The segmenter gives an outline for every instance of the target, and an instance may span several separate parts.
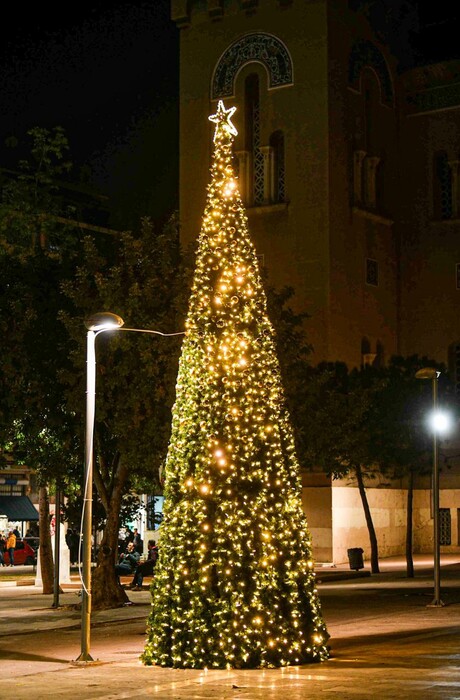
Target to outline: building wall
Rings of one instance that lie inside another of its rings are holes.
[[[328,64],[330,259],[330,328],[329,361],[340,359],[352,367],[362,364],[362,343],[368,344],[368,352],[375,355],[382,361],[397,352],[397,324],[398,286],[396,240],[394,227],[395,187],[398,171],[397,95],[394,84],[394,62],[386,48],[377,41],[363,17],[346,11],[343,2],[328,2]],[[374,286],[366,282],[366,262],[369,258],[378,265],[378,283]],[[375,196],[367,190],[366,172],[369,167],[377,167]],[[361,157],[360,188],[355,183],[354,157]],[[373,47],[376,56],[367,57],[369,46]],[[352,80],[349,74],[354,71],[356,78]]]
[[[322,473],[303,473],[302,504],[307,517],[308,526],[312,540],[313,556],[317,563],[329,563],[334,562],[332,520],[332,496],[331,479]]]
[[[447,363],[449,346],[460,341],[460,319],[455,272],[460,259],[460,186],[454,198],[455,210],[448,220],[439,218],[434,207],[435,176],[432,163],[437,152],[446,151],[451,162],[459,159],[460,113],[460,66],[428,67],[400,75],[395,57],[371,28],[363,14],[349,9],[351,3],[335,0],[172,0],[172,16],[181,28],[180,55],[180,203],[181,237],[185,244],[194,242],[199,234],[209,175],[213,125],[206,119],[217,107],[212,92],[214,72],[233,43],[252,33],[273,34],[285,47],[294,65],[292,83],[271,89],[264,61],[248,59],[236,72],[233,92],[224,101],[238,108],[233,120],[239,132],[234,145],[237,153],[246,149],[245,79],[256,73],[260,86],[260,143],[265,149],[274,131],[281,130],[285,138],[286,194],[284,202],[247,205],[250,233],[268,271],[269,282],[278,287],[288,284],[295,289],[294,308],[311,314],[305,329],[314,348],[312,362],[341,360],[351,367],[373,362],[384,363],[394,354],[426,356]],[[354,487],[328,487],[304,483],[304,500],[317,561],[346,561],[348,548],[361,545],[368,557],[368,536],[358,492]],[[405,536],[405,490],[379,488],[368,491],[379,539],[381,557],[404,552]],[[417,492],[414,543],[419,551],[429,551],[431,527],[423,489]],[[370,281],[369,269],[378,272],[377,283]],[[452,528],[459,519],[452,502]],[[451,484],[451,497],[458,481]]]
[[[328,355],[329,244],[328,233],[328,122],[327,97],[326,9],[324,2],[295,3],[286,6],[276,0],[256,4],[253,12],[246,12],[241,2],[225,3],[225,11],[216,22],[210,21],[208,3],[193,3],[189,26],[181,31],[180,201],[181,235],[185,243],[195,240],[199,232],[204,205],[212,140],[212,126],[206,118],[215,109],[216,101],[210,99],[211,82],[214,70],[225,50],[237,39],[249,33],[262,32],[274,35],[287,46],[294,68],[294,84],[268,90],[266,69],[255,61],[243,66],[236,78],[234,95],[225,102],[238,108],[233,120],[240,133],[235,141],[235,151],[245,148],[244,109],[244,80],[251,72],[259,74],[261,89],[261,145],[267,146],[272,133],[280,129],[285,135],[286,201],[283,206],[249,206],[247,210],[250,232],[268,270],[270,282],[279,287],[288,284],[294,287],[296,294],[294,305],[312,315],[314,320],[309,325],[309,335],[320,358]]]
[[[362,547],[365,562],[369,562],[371,553],[368,532],[361,500],[358,489],[351,486],[332,486],[333,560],[335,564],[348,562],[347,548]],[[368,488],[367,494],[378,541],[379,555],[382,558],[404,554],[406,540],[407,490],[403,488]],[[413,508],[413,553],[431,553],[433,549],[433,523],[430,506],[431,493],[430,489],[418,489],[414,491]],[[440,489],[440,508],[449,508],[451,516],[451,529],[452,541],[451,545],[441,546],[441,553],[460,552],[460,544],[458,528],[458,509],[460,490],[448,489]]]
[[[340,360],[354,367],[363,363],[363,346],[381,362],[399,351],[399,294],[398,223],[394,219],[399,207],[401,181],[399,129],[400,93],[394,60],[387,48],[376,39],[363,15],[349,10],[348,5],[338,0],[317,0],[310,2],[268,0],[253,2],[230,0],[226,3],[210,2],[172,3],[172,16],[182,27],[180,49],[180,211],[182,240],[185,244],[195,241],[199,233],[209,177],[212,129],[207,117],[217,106],[212,94],[214,72],[231,44],[250,34],[265,33],[276,37],[286,48],[293,63],[293,83],[271,89],[266,66],[249,58],[236,73],[233,93],[224,99],[238,108],[233,121],[240,132],[235,141],[235,151],[244,151],[246,139],[244,82],[254,72],[260,79],[260,142],[266,149],[271,133],[281,130],[285,138],[286,194],[284,205],[247,206],[250,232],[267,269],[270,283],[278,287],[288,284],[295,289],[294,307],[311,315],[306,327],[314,352],[313,361]],[[363,170],[376,162],[378,201],[356,195],[354,181],[354,160],[356,152],[364,153]],[[368,260],[378,265],[379,278],[377,286],[366,282],[366,264]],[[370,108],[366,101],[369,94],[373,97]]]
[[[403,76],[408,106],[402,120],[402,137],[404,180],[404,207],[401,225],[401,277],[402,281],[401,300],[401,348],[403,353],[409,355],[423,349],[423,353],[447,363],[449,346],[460,339],[459,289],[456,284],[456,265],[460,260],[460,216],[458,208],[458,189],[452,193],[452,212],[445,219],[435,205],[438,180],[435,163],[437,153],[444,152],[452,165],[448,170],[458,178],[458,170],[460,127],[460,95],[458,91],[460,63],[456,62],[415,69]]]

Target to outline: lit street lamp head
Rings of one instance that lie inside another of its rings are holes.
[[[120,328],[124,325],[124,320],[119,316],[110,312],[99,312],[92,315],[85,320],[85,325],[88,330],[95,331]]]
[[[452,425],[452,419],[450,415],[444,411],[437,410],[432,412],[429,418],[429,423],[432,430],[439,434],[443,434],[448,433]]]
[[[452,420],[450,415],[444,411],[438,409],[437,404],[437,381],[441,372],[431,367],[425,367],[418,370],[414,376],[418,379],[430,379],[433,383],[433,402],[434,408],[428,417],[428,425],[435,435],[438,434],[447,433],[451,427],[452,423]]]
[[[421,369],[416,372],[415,377],[418,379],[433,379],[438,378],[440,374],[441,373],[434,368],[430,367],[426,367]]]

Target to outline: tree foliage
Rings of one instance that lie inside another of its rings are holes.
[[[25,460],[34,469],[42,483],[51,480],[65,480],[75,464],[72,458],[76,450],[73,416],[66,411],[58,378],[58,370],[66,360],[62,352],[66,334],[57,317],[64,303],[60,287],[61,281],[71,276],[78,257],[78,235],[71,226],[62,226],[53,217],[63,213],[62,203],[55,197],[56,179],[71,167],[65,158],[69,146],[63,130],[58,127],[51,132],[37,127],[27,132],[31,140],[30,158],[19,163],[18,170],[2,182],[0,210],[0,335],[2,339],[2,364],[0,370],[0,383],[2,398],[0,413],[0,434],[3,447],[14,448],[16,459]]]
[[[441,396],[449,400],[449,381],[444,368],[429,358],[416,356],[406,358],[393,356],[386,367],[367,366],[350,369],[343,363],[321,363],[314,367],[304,362],[302,372],[297,375],[299,380],[289,395],[292,416],[295,425],[300,458],[304,468],[315,470],[319,467],[334,479],[351,478],[358,486],[362,500],[371,544],[371,562],[373,572],[378,573],[378,544],[366,492],[366,485],[371,485],[377,476],[410,480],[417,474],[425,474],[432,468],[431,437],[425,421],[427,411],[431,406],[429,401],[430,385],[415,378],[416,370],[426,366],[438,367],[441,372],[440,380]]]
[[[151,221],[144,219],[137,234],[126,233],[110,238],[100,235],[82,240],[80,233],[71,226],[59,182],[69,171],[67,139],[62,129],[46,130],[37,128],[29,131],[31,142],[30,156],[19,163],[16,171],[3,178],[0,208],[0,327],[2,342],[0,437],[3,447],[13,452],[15,459],[33,467],[41,485],[57,484],[73,503],[81,499],[85,411],[86,352],[84,318],[94,312],[108,309],[120,313],[128,326],[174,332],[180,324],[180,303],[186,296],[186,275],[181,277],[177,224],[173,217],[163,231],[156,231]],[[125,494],[132,488],[153,491],[160,463],[166,448],[180,339],[122,332],[116,336],[103,335],[97,339],[98,381],[96,482],[110,536],[110,570],[114,568],[119,518]]]
[[[114,568],[118,537],[119,515],[124,494],[131,490],[150,493],[159,488],[158,479],[159,469],[165,454],[170,432],[170,412],[174,397],[174,388],[178,357],[182,336],[166,337],[122,330],[114,333],[104,332],[96,340],[97,374],[94,481],[106,515],[104,532],[94,582],[94,606],[108,607],[117,600],[123,602],[126,596],[117,585]],[[174,218],[159,232],[148,218],[143,219],[138,235],[126,232],[114,240],[110,257],[101,253],[91,237],[84,240],[82,262],[76,271],[74,279],[63,282],[62,291],[73,307],[71,311],[61,313],[60,318],[68,332],[69,339],[66,350],[72,366],[59,374],[64,387],[68,407],[78,416],[84,416],[86,361],[84,319],[97,311],[111,311],[124,319],[127,328],[155,330],[165,333],[180,333],[183,329],[180,307],[180,299],[186,295],[180,261],[177,224]]]
[[[57,374],[66,357],[61,353],[65,337],[65,330],[56,320],[63,303],[60,288],[61,280],[71,275],[78,255],[78,235],[71,225],[63,226],[57,219],[65,213],[62,201],[56,194],[56,180],[69,170],[70,164],[66,159],[68,144],[63,130],[59,128],[50,131],[37,127],[29,131],[30,158],[21,160],[15,172],[2,172],[0,204],[0,330],[2,362],[0,369],[0,442],[3,452],[9,451],[18,462],[26,462],[35,472],[42,489],[51,482],[69,483],[76,474],[79,446],[74,427],[74,416],[66,410]],[[51,579],[51,554],[46,558],[45,553],[50,552],[49,531],[47,527],[41,533],[42,544],[40,552],[44,584]],[[41,492],[41,502],[46,503],[48,497]]]

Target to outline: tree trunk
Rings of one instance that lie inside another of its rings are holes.
[[[98,555],[97,566],[93,572],[92,579],[92,605],[94,609],[107,609],[121,606],[127,603],[129,599],[125,591],[118,582],[118,578],[115,572],[115,566],[118,560],[118,548],[119,516],[124,489],[128,471],[120,464],[118,456],[113,463],[114,477],[111,484],[110,493],[106,486],[99,471],[95,470],[94,475],[96,486],[107,515],[106,523]]]
[[[414,474],[412,469],[410,469],[407,496],[407,514],[406,537],[406,558],[407,578],[414,578],[413,547],[413,496]]]
[[[98,554],[97,567],[93,570],[92,581],[92,604],[94,609],[106,609],[115,607],[119,607],[129,601],[129,599],[125,591],[118,582],[117,576],[114,569],[118,559],[118,540],[119,522],[118,509],[112,508],[107,520]]]
[[[365,515],[366,522],[368,530],[371,549],[371,573],[379,573],[379,565],[378,544],[370,510],[364,485],[362,472],[360,466],[356,466],[355,470],[360,494]]]
[[[39,488],[39,548],[40,564],[43,590],[43,594],[53,594],[54,590],[54,568],[52,548],[50,528],[50,517],[48,491],[44,485]]]

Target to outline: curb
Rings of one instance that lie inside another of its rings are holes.
[[[362,571],[346,571],[322,572],[320,571],[316,572],[316,582],[319,584],[326,583],[330,581],[339,581],[357,579],[363,578],[367,578],[371,576],[371,572],[366,570]]]

